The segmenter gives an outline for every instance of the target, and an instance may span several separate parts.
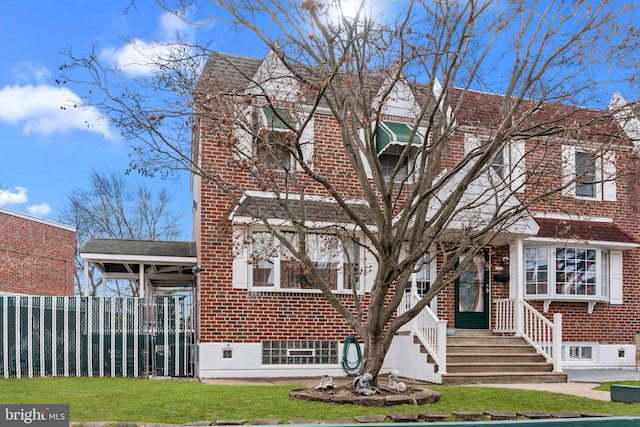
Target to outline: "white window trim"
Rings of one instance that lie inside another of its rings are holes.
[[[562,342],[562,355],[563,365],[572,365],[589,364],[598,363],[599,359],[599,342]],[[570,347],[590,347],[592,350],[592,358],[588,359],[584,359],[580,358],[571,359],[569,355]]]
[[[576,152],[588,153],[588,150],[579,149],[571,145],[562,145],[562,171],[563,195],[575,198],[579,200],[610,201],[617,201],[617,185],[615,179],[616,174],[615,153],[610,151],[605,153],[595,159],[595,164],[596,174],[594,186],[594,197],[589,197],[581,196],[576,194],[576,175],[575,160]]]
[[[233,152],[234,159],[239,160],[254,158],[256,154],[255,139],[253,135],[245,130],[238,127],[234,132],[237,139],[236,147]],[[301,149],[304,161],[313,167],[314,155],[315,148],[314,133],[315,120],[313,116],[308,119],[307,125],[302,130],[298,143]],[[237,113],[244,116],[243,120],[247,123],[251,123],[253,111],[252,106]],[[263,106],[260,105],[258,113],[260,129],[266,129],[266,118],[263,111]],[[295,171],[302,171],[302,167],[291,154],[291,166],[295,165]],[[286,129],[271,129],[271,131],[278,132],[286,132]],[[298,117],[298,123],[302,123],[301,117]]]
[[[233,280],[234,288],[248,289],[253,292],[306,293],[320,293],[320,289],[280,288],[281,282],[280,278],[281,272],[281,267],[280,242],[274,237],[274,244],[277,255],[272,259],[274,263],[274,286],[266,286],[254,287],[252,282],[253,278],[253,264],[249,262],[251,251],[251,244],[244,244],[237,242],[243,246],[241,251],[236,251],[233,264]],[[331,291],[335,294],[352,294],[353,290],[344,288],[343,262],[338,269],[336,289]],[[364,263],[363,250],[358,246],[358,255],[360,268],[358,274],[358,285],[356,292],[361,295],[364,294],[364,276],[362,271]],[[249,233],[260,232],[268,232],[259,228],[255,228]],[[244,239],[244,232],[239,231],[238,236],[241,234]],[[344,253],[340,258],[344,261]]]
[[[525,140],[508,140],[505,144],[502,150],[503,158],[503,164],[504,176],[500,178],[509,185],[512,191],[520,193],[525,192],[526,182],[525,149]],[[466,158],[472,151],[481,147],[483,142],[481,137],[470,133],[464,133],[464,154]],[[493,163],[489,169],[493,171]]]

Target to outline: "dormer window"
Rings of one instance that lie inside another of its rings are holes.
[[[384,178],[387,182],[390,180],[393,171],[401,160],[401,154],[405,147],[395,146],[391,146],[378,156]],[[406,157],[398,170],[394,178],[395,182],[402,182],[408,177],[408,160]]]
[[[492,167],[493,169],[497,174],[500,178],[505,179],[506,177],[506,173],[505,168],[506,170],[505,156],[504,149],[498,152],[495,157],[492,163]]]
[[[394,179],[395,182],[402,182],[408,178],[410,168],[410,164],[415,156],[413,152],[403,158],[402,154],[408,143],[413,147],[419,147],[424,142],[424,136],[419,132],[413,132],[413,126],[409,124],[405,123],[389,121],[383,121],[378,124],[376,132],[376,145],[378,157],[385,180],[390,180],[393,171],[398,165],[400,161],[404,162],[399,166]]]
[[[290,148],[291,144],[290,140],[291,136],[290,132],[264,129],[260,131],[259,135],[256,139],[255,150],[261,166],[271,169],[290,171],[292,163],[292,156]]]
[[[285,171],[290,171],[293,163],[293,156],[291,150],[292,143],[294,143],[295,133],[289,126],[293,126],[295,122],[290,112],[286,109],[269,105],[265,105],[259,109],[258,125],[259,129],[254,140],[254,152],[258,159],[261,166],[270,169]]]

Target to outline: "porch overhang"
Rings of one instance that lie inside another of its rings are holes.
[[[344,209],[333,200],[329,200],[309,198],[301,199],[292,195],[287,196],[283,195],[279,197],[269,194],[258,194],[248,191],[242,198],[239,203],[230,214],[229,219],[235,224],[250,224],[266,220],[271,224],[285,226],[297,222],[309,227],[321,227],[341,225],[348,228],[352,228],[356,226],[355,222]],[[365,202],[352,201],[347,204],[348,208],[363,221],[368,224],[373,223],[371,210]]]
[[[195,276],[193,270],[197,263],[195,242],[156,241],[115,239],[91,239],[85,246],[80,249],[80,256],[85,261],[85,265],[92,264],[100,271],[103,279],[130,280],[145,283],[155,288],[168,291],[191,289],[195,286]],[[87,284],[85,282],[85,293]]]
[[[532,242],[538,241],[542,242],[557,241],[574,244],[586,244],[603,247],[616,250],[624,250],[640,248],[640,243],[628,234],[612,221],[593,221],[564,219],[541,217],[534,217],[539,227],[538,234],[525,240]]]

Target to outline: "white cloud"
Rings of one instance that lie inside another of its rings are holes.
[[[164,12],[160,17],[160,32],[164,40],[173,41],[180,39],[187,41],[193,39],[195,31],[194,30],[194,26],[172,13],[168,12]]]
[[[164,64],[169,64],[179,58],[188,58],[191,54],[188,42],[193,40],[195,32],[194,26],[189,24],[170,12],[164,12],[160,17],[159,40],[153,41],[147,41],[137,38],[123,46],[107,48],[101,51],[101,58],[114,65],[120,70],[130,75],[137,76],[151,75],[155,72]],[[188,43],[180,43],[179,41]]]
[[[39,63],[26,62],[22,62],[17,65],[12,73],[20,80],[32,82],[34,79],[38,82],[42,82],[51,77],[51,74],[48,69]]]
[[[0,120],[9,123],[22,125],[24,133],[29,134],[37,133],[47,136],[57,132],[64,132],[75,129],[86,130],[99,133],[108,138],[112,136],[107,120],[93,107],[84,106],[79,96],[67,88],[40,84],[42,85],[22,85],[6,86],[0,89]]]
[[[139,76],[150,75],[157,71],[161,65],[169,63],[178,58],[185,58],[189,56],[189,48],[183,45],[172,43],[146,42],[135,38],[133,41],[119,48],[112,48],[104,49],[101,53],[102,58],[108,62],[114,64],[120,70],[130,75]]]
[[[28,206],[27,209],[28,213],[38,216],[44,216],[48,215],[51,211],[51,210],[50,206],[46,203],[40,203],[42,204]]]
[[[22,204],[27,202],[27,189],[23,187],[15,187],[13,191],[6,189],[0,189],[0,207],[2,206],[14,204]]]

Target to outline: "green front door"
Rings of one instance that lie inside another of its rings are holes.
[[[469,263],[455,283],[455,327],[461,329],[489,329],[489,280],[490,274],[488,266],[489,264],[489,252],[486,250],[481,253],[476,255],[471,263]]]

